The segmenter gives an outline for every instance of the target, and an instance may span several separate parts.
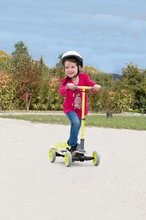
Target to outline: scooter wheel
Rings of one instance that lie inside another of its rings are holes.
[[[55,149],[51,148],[48,153],[49,158],[52,164],[53,163],[54,163],[56,159],[56,153]]]
[[[96,166],[98,166],[100,162],[100,158],[99,154],[95,151],[93,153],[93,164]]]
[[[65,165],[68,167],[70,167],[72,163],[72,156],[70,152],[66,152],[64,158]]]

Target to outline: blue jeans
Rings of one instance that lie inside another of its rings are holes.
[[[78,144],[78,137],[81,125],[81,121],[78,117],[76,113],[72,111],[69,112],[65,114],[67,115],[67,116],[70,121],[71,125],[70,130],[70,135],[68,140],[67,143],[69,146],[77,146]]]

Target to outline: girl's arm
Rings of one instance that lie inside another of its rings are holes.
[[[91,80],[87,74],[85,74],[85,78],[86,80],[87,86],[93,86],[96,92],[98,92],[101,88],[101,86],[97,84],[95,84],[95,82]]]
[[[67,90],[66,85],[61,84],[59,88],[59,93],[61,96],[65,96],[67,92]]]
[[[95,85],[95,82],[91,80],[87,74],[84,74],[84,79],[86,83],[86,85],[91,87]]]

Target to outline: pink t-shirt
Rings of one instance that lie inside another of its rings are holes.
[[[66,89],[66,84],[69,83],[73,83],[71,79],[69,79],[66,83],[66,78],[64,78],[61,80],[61,84],[59,88],[59,94],[64,97],[63,105],[63,109],[64,113],[66,113],[70,111],[75,111],[79,118],[81,118],[82,114],[82,92],[78,89],[74,90]],[[90,80],[89,76],[85,73],[79,73],[79,81],[77,85],[75,86],[91,86],[91,87],[95,85],[95,82],[91,80]],[[88,111],[88,99],[87,94],[86,92],[85,99],[85,115],[87,115]]]

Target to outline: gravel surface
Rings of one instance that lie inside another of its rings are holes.
[[[146,220],[146,131],[140,131],[86,127],[86,150],[89,155],[95,150],[100,153],[101,161],[99,166],[95,167],[91,161],[82,163],[77,161],[69,168],[66,167],[62,158],[57,158],[55,163],[52,164],[48,159],[48,152],[49,146],[66,140],[69,132],[69,126],[59,125],[40,124],[10,119],[0,119],[0,220],[7,220],[72,220],[77,219],[92,220],[96,219],[105,220]]]

